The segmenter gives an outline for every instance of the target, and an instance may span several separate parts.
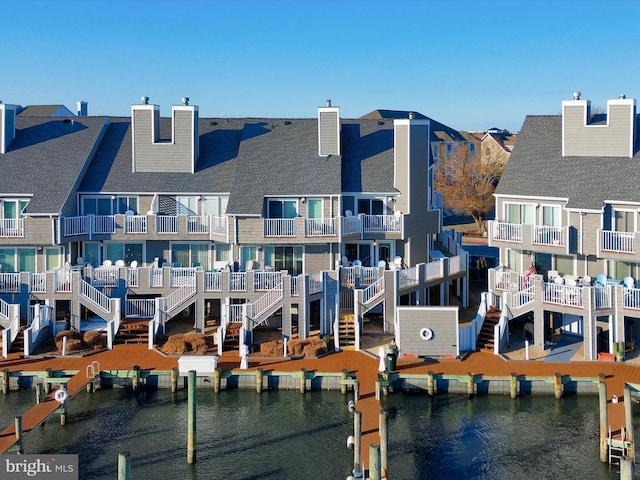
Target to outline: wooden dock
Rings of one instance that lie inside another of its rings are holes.
[[[459,360],[448,360],[426,363],[421,359],[398,358],[397,371],[403,374],[418,374],[427,375],[429,371],[439,374],[466,376],[471,372],[475,375],[507,378],[513,373],[526,376],[552,377],[556,374],[597,378],[602,372],[607,386],[608,406],[608,419],[614,433],[619,435],[621,427],[625,425],[624,399],[624,387],[627,383],[640,385],[640,368],[623,363],[605,362],[584,362],[554,363],[531,361],[507,361],[500,357],[487,352],[474,352]],[[379,415],[381,407],[376,395],[379,361],[376,357],[360,352],[346,350],[316,359],[249,359],[249,370],[255,370],[260,367],[265,371],[294,372],[304,368],[309,372],[342,372],[345,368],[358,379],[359,392],[357,410],[362,411],[362,458],[368,464],[369,448],[372,443],[379,443]],[[165,356],[142,345],[118,345],[112,350],[85,357],[66,357],[22,359],[15,354],[0,362],[0,371],[6,368],[13,372],[22,371],[43,371],[47,368],[79,372],[68,380],[67,386],[70,397],[86,386],[91,380],[87,375],[87,367],[95,361],[101,370],[117,370],[130,371],[136,365],[143,370],[159,370],[166,371],[178,366],[178,356]],[[24,434],[41,423],[58,408],[58,403],[49,397],[45,402],[36,405],[22,416]],[[218,359],[218,368],[224,371],[239,370],[240,360],[237,352],[229,352]],[[15,432],[12,424],[0,433],[0,452],[5,452],[15,444]],[[620,400],[616,404],[611,401],[614,395]],[[350,397],[345,398],[345,410]],[[352,432],[345,432],[345,438]]]

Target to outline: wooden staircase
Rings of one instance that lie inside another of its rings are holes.
[[[9,350],[10,353],[24,353],[24,332],[28,326],[24,325],[21,325],[20,330],[17,336],[14,341],[13,341]]]
[[[223,347],[223,351],[234,350],[238,350],[240,345],[240,330],[242,326],[242,322],[232,322],[227,325]]]
[[[491,306],[485,318],[482,329],[478,335],[477,344],[477,350],[489,350],[493,351],[494,347],[494,327],[500,320],[501,311],[496,309],[494,306]]]
[[[355,345],[355,315],[352,311],[346,310],[341,310],[340,314],[339,325],[339,332],[340,346],[351,346]]]
[[[115,338],[114,344],[148,344],[149,336],[149,320],[130,320],[128,321],[123,321],[120,325],[118,332]]]

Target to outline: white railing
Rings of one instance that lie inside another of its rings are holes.
[[[281,272],[253,271],[253,280],[254,284],[253,286],[255,291],[266,291],[274,288],[278,284],[282,283],[282,276]]]
[[[583,288],[578,286],[570,286],[546,282],[543,285],[543,301],[546,303],[550,303],[558,305],[583,308],[584,304],[583,297]]]
[[[8,320],[10,317],[10,304],[1,299],[0,300],[0,319]]]
[[[10,238],[24,237],[24,219],[20,218],[18,219],[0,219],[0,237],[12,237]]]
[[[127,267],[126,274],[126,281],[127,287],[134,288],[138,288],[140,279],[139,269],[137,268]]]
[[[317,272],[309,275],[309,293],[312,294],[319,293],[323,291],[323,272]]]
[[[115,221],[115,216],[111,215],[94,215],[93,218],[93,233],[98,234],[111,234],[115,233],[116,222]]]
[[[613,304],[612,299],[612,293],[613,287],[609,285],[604,287],[593,287],[594,293],[595,305],[596,309],[603,308],[611,308]]]
[[[205,291],[212,292],[216,291],[218,292],[222,291],[222,286],[223,272],[204,272],[204,287]]]
[[[363,215],[363,232],[401,232],[402,219],[401,215]]]
[[[492,234],[492,239],[498,241],[518,243],[522,243],[522,224],[515,224],[503,222],[495,221],[490,224],[493,225]]]
[[[508,320],[506,312],[502,310],[499,321],[494,327],[494,354],[499,355],[500,351],[501,345],[506,342],[505,336],[508,336]]]
[[[158,234],[178,234],[178,216],[162,215],[158,215],[156,218],[156,230]]]
[[[399,270],[399,288],[406,288],[418,285],[419,281],[419,271],[418,266],[411,267]],[[431,262],[434,263],[442,263],[440,262]]]
[[[103,266],[92,269],[91,285],[95,286],[104,287],[114,287],[118,286],[119,276],[119,267],[113,266]]]
[[[565,246],[566,241],[564,232],[566,231],[563,227],[559,227],[536,225],[533,230],[533,244],[560,246]]]
[[[7,293],[18,293],[20,290],[20,273],[0,273],[0,292]]]
[[[625,232],[602,230],[601,233],[601,250],[605,251],[625,253],[635,253],[635,232]]]
[[[194,215],[187,216],[187,233],[192,234],[209,233],[209,216],[205,215],[198,216]]]
[[[225,234],[227,229],[227,216],[210,216],[210,227],[211,233],[221,234]]]
[[[125,215],[125,234],[147,234],[147,215]]]
[[[373,283],[363,290],[363,303],[366,305],[371,302],[377,298],[385,292],[385,288],[384,277],[381,277]]]
[[[426,264],[426,280],[429,281],[440,278],[444,278],[444,263],[441,261],[433,261]]]
[[[356,267],[340,267],[340,280],[341,284],[350,287],[354,287],[356,283]]]
[[[171,267],[170,272],[170,287],[189,286],[195,286],[196,282],[196,274],[197,268],[193,267]]]
[[[290,285],[290,295],[293,296],[299,296],[300,294],[299,285],[300,281],[303,277],[299,275],[300,276],[291,276],[290,279],[291,280]]]
[[[102,309],[106,313],[111,313],[111,299],[84,280],[80,278],[79,281],[79,285],[80,295],[91,302],[95,305]]]
[[[450,275],[467,271],[468,267],[467,266],[468,259],[468,255],[466,254],[453,256],[448,258],[449,266],[449,273]]]
[[[46,273],[42,272],[43,273],[29,273],[29,291],[33,293],[46,293],[47,289]]]
[[[169,295],[160,299],[160,307],[162,311],[166,313],[172,311],[183,304],[187,300],[191,297],[195,295],[196,291],[195,285],[183,285]]]
[[[365,285],[370,285],[379,279],[379,272],[380,271],[378,267],[360,267],[360,285],[364,286]]]
[[[260,323],[255,321],[271,308],[282,300],[283,296],[283,285],[280,283],[263,295],[253,303],[247,305],[247,315],[249,315],[253,321],[253,325],[252,328]]]
[[[357,233],[361,233],[361,222],[360,217],[356,216],[347,216],[342,218],[342,232],[344,235]]]
[[[230,272],[229,277],[229,291],[247,291],[246,278],[246,272]]]
[[[495,272],[495,287],[497,290],[508,291],[519,291],[525,288],[524,279],[525,276],[517,272],[513,271],[507,271],[496,269]],[[530,281],[533,282],[533,279]]]
[[[64,227],[64,236],[70,236],[87,234],[89,233],[88,220],[88,216],[81,216],[77,217],[65,217],[63,225]]]
[[[153,318],[155,314],[155,299],[127,299],[125,305],[125,313],[126,317],[147,318]]]
[[[164,282],[163,269],[155,267],[150,267],[150,287],[163,287]]]
[[[57,270],[56,270],[54,275],[55,281],[55,293],[72,293],[72,271],[67,268],[62,268]]]
[[[268,219],[264,219],[264,236],[279,237],[290,237],[296,235],[295,226],[295,219],[291,218],[270,218]]]
[[[337,234],[336,223],[336,218],[307,218],[305,221],[305,236],[310,237],[334,236]]]
[[[640,289],[636,288],[623,288],[624,308],[636,309],[640,309]]]
[[[4,329],[4,333],[2,336],[3,340],[2,351],[3,358],[7,358],[12,343],[17,337],[20,330],[20,318],[19,314],[15,314],[12,318],[8,328]]]
[[[515,309],[520,308],[534,301],[535,299],[535,283],[531,279],[530,286],[526,287],[522,290],[515,293],[511,296],[511,307]]]
[[[154,348],[155,342],[155,338],[162,326],[159,312],[156,310],[154,317],[149,323],[148,347],[150,350]]]

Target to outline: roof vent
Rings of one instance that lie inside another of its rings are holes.
[[[181,102],[182,100],[182,104],[186,106],[187,105],[189,105],[189,97],[182,97]]]
[[[327,99],[326,102],[326,107],[331,107],[332,102],[331,99]]]
[[[626,99],[626,95],[625,94],[621,94],[619,97],[619,99]]]
[[[149,102],[149,98],[148,96],[144,96],[142,97],[141,98],[142,104],[147,105]]]
[[[285,120],[284,123],[284,125],[291,125],[292,122],[288,120]]]
[[[414,112],[409,112],[408,116],[410,120],[414,120],[415,116]]]
[[[573,94],[573,99],[576,100],[580,100],[581,94],[582,93],[578,91],[574,91]]]

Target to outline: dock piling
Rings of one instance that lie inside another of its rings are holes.
[[[346,395],[347,391],[347,387],[346,380],[348,379],[349,371],[346,369],[342,369],[341,374],[341,385],[340,390],[341,388],[341,394]]]
[[[52,390],[52,386],[51,382],[46,382],[45,385],[45,395],[49,395],[50,394]],[[53,371],[51,367],[47,367],[45,370],[45,378],[51,378],[53,375]]]
[[[599,401],[600,425],[600,460],[604,463],[608,461],[608,446],[607,442],[608,428],[607,393],[607,386],[605,382],[605,375],[600,372],[598,385]]]
[[[357,409],[354,413],[354,446],[353,444],[354,452],[354,465],[353,472],[354,476],[358,474],[361,470],[361,454],[362,421],[362,412]]]
[[[139,365],[135,365],[133,366],[132,387],[134,392],[138,392],[140,383],[140,367]]]
[[[173,367],[171,370],[171,391],[172,393],[176,393],[178,389],[178,384],[179,372],[178,367]]]
[[[22,416],[16,416],[14,420],[16,441],[17,453],[24,454],[23,439],[23,435]]]
[[[38,382],[36,385],[36,403],[39,404],[43,402],[45,397],[44,390],[44,386],[42,383]]]
[[[468,395],[470,398],[474,396],[475,396],[476,391],[475,376],[472,372],[468,372],[468,378],[467,391]]]
[[[388,430],[388,411],[382,410],[379,415],[379,425],[380,447],[379,454],[380,452],[380,478],[388,478],[388,460],[387,456],[388,448],[389,435]]]
[[[9,392],[9,384],[10,372],[8,368],[4,368],[2,372],[2,393],[4,394],[8,394]]]
[[[260,367],[256,370],[256,392],[258,393],[262,393],[263,375],[263,369],[264,368]]]
[[[123,451],[119,452],[118,461],[118,480],[130,480],[131,478],[130,451]]]
[[[626,441],[630,442],[630,446],[628,449],[628,458],[633,462],[635,459],[635,438],[633,424],[633,416],[631,400],[631,390],[629,385],[625,385],[624,390],[624,394],[623,398],[624,400],[625,422],[626,426]]]
[[[429,371],[427,375],[427,392],[430,397],[434,396],[435,392],[435,375],[433,371]]]
[[[217,393],[220,391],[221,385],[221,380],[222,376],[220,368],[216,368],[213,373],[214,392]]]
[[[369,450],[369,480],[381,480],[380,469],[381,458],[380,449],[380,445],[376,443],[371,443]]]
[[[196,451],[195,447],[196,439],[196,371],[191,369],[188,373],[188,424],[187,447],[187,463],[192,464],[196,462]]]
[[[556,372],[554,376],[554,395],[556,399],[558,399],[562,398],[563,391],[562,374]]]
[[[511,373],[510,382],[510,395],[511,399],[515,399],[517,398],[518,390],[518,374],[514,372]]]
[[[300,393],[305,393],[306,389],[306,376],[307,372],[306,368],[302,367],[300,371],[300,385],[299,390],[300,388]]]
[[[67,408],[68,398],[65,398],[63,402],[60,405],[60,422],[61,426],[65,426],[67,421]],[[62,383],[61,385],[60,383],[60,390],[62,390],[66,393],[67,389],[67,385],[66,383]]]

